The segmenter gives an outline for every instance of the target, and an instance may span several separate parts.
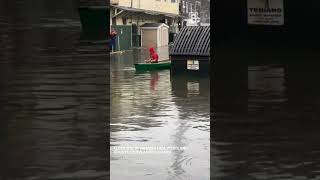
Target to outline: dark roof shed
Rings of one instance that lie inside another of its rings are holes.
[[[183,28],[177,36],[174,42],[174,44],[170,51],[170,55],[173,56],[177,55],[206,56],[210,56],[210,26],[188,26]]]

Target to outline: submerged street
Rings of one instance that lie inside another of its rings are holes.
[[[43,180],[47,179],[66,180],[97,180],[109,178],[107,147],[105,142],[108,137],[106,132],[109,122],[108,104],[109,96],[109,80],[107,74],[109,67],[107,62],[106,43],[99,40],[89,40],[82,36],[81,26],[75,4],[70,1],[65,1],[59,3],[46,1],[32,2],[19,2],[13,1],[6,4],[6,11],[1,11],[0,22],[0,43],[1,91],[0,100],[2,106],[1,115],[1,131],[0,135],[1,143],[0,164],[1,168],[0,179],[21,180]]]
[[[241,52],[242,40],[238,40],[235,49],[226,49],[226,58],[229,62],[214,61],[214,77],[195,77],[189,76],[171,77],[169,70],[146,72],[135,72],[134,63],[143,62],[148,56],[147,51],[140,49],[129,50],[119,54],[108,54],[105,38],[93,40],[83,35],[79,18],[76,1],[62,1],[58,3],[51,1],[9,1],[0,5],[0,102],[1,106],[0,143],[0,180],[105,180],[109,178],[113,180],[286,180],[320,180],[320,146],[319,142],[320,96],[320,87],[317,79],[320,75],[318,67],[312,60],[318,61],[317,53],[312,52],[290,55],[291,51],[284,53],[283,57],[270,53],[253,55],[256,62],[247,64],[247,56],[242,60],[234,50]],[[151,147],[169,148],[169,151],[133,151]],[[159,50],[160,61],[168,57],[168,50]],[[223,16],[222,21],[228,24],[233,21],[224,18],[242,17],[236,14],[233,16]],[[248,48],[248,52],[253,53],[255,49]],[[235,36],[243,37],[236,32]],[[226,37],[232,34],[227,32]],[[226,7],[230,7],[226,1]]]
[[[111,95],[112,93],[111,106],[110,142],[111,160],[111,179],[123,180],[127,179],[136,180],[144,179],[161,180],[165,179],[186,180],[191,179],[206,180],[210,179],[210,132],[210,83],[209,78],[178,77],[171,79],[169,70],[165,70],[139,73],[135,72],[133,64],[136,62],[142,62],[147,56],[145,52],[141,50],[128,51],[120,55],[111,55]],[[121,154],[114,151],[115,147],[186,147],[187,149],[183,151],[173,151],[169,153],[161,153]]]
[[[319,85],[313,80],[320,76],[315,64],[314,66],[311,62],[306,64],[290,62],[281,64],[265,64],[237,66],[237,70],[243,68],[243,76],[239,72],[232,81],[221,81],[221,84],[215,84],[224,90],[216,94],[215,102],[210,105],[217,104],[218,111],[213,110],[211,131],[213,135],[211,150],[211,178],[214,180],[234,180],[232,179],[255,180],[271,179],[274,180],[308,180],[320,178],[319,166],[320,162],[320,146],[318,142],[319,133]],[[238,88],[230,91],[230,84],[235,84],[240,81]],[[220,109],[221,104],[226,104],[226,107]],[[230,95],[234,99],[229,99]]]

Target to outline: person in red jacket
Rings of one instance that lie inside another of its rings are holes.
[[[159,56],[158,55],[155,51],[153,47],[152,46],[149,50],[150,55],[150,59],[145,62],[149,63],[158,63]]]

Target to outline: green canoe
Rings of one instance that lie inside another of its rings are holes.
[[[152,63],[140,63],[134,64],[136,70],[139,71],[149,71],[153,70],[166,69],[170,69],[171,65],[171,62],[169,61],[164,61],[166,62]]]

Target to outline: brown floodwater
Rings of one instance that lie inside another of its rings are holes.
[[[214,102],[215,106],[212,110],[213,114],[211,120],[212,126],[211,130],[212,134],[211,155],[211,179],[216,180],[235,180],[239,179],[244,180],[263,180],[267,179],[278,180],[308,180],[320,178],[320,147],[318,140],[320,135],[319,128],[319,86],[317,82],[319,75],[316,65],[309,60],[299,61],[292,57],[292,61],[279,64],[244,64],[236,67],[244,70],[236,70],[234,78],[227,81],[222,81],[215,85],[221,89],[225,88],[214,96]],[[240,82],[233,90],[229,90],[230,84],[236,84]]]
[[[51,2],[47,1],[34,1],[30,2],[12,1],[2,4],[0,16],[0,45],[1,51],[0,56],[1,78],[1,117],[2,121],[1,128],[1,179],[31,179],[35,180],[54,179],[83,179],[90,180],[105,179],[109,177],[108,153],[107,146],[109,118],[109,75],[108,57],[106,51],[106,45],[103,41],[86,39],[82,34],[76,1]]]
[[[136,72],[133,65],[136,62],[142,62],[147,56],[145,50],[134,50],[118,55],[111,55],[111,107],[110,142],[111,146],[110,163],[111,179],[122,180],[128,179],[137,180],[165,180],[190,180],[206,180],[210,179],[210,84],[209,78],[179,77],[170,77],[170,71],[166,70],[146,72]],[[165,153],[161,153],[157,151],[147,153],[135,154],[136,150],[132,150],[125,154],[115,150],[115,148],[128,148],[133,148],[156,147],[182,147],[186,149],[179,151],[172,151]]]

